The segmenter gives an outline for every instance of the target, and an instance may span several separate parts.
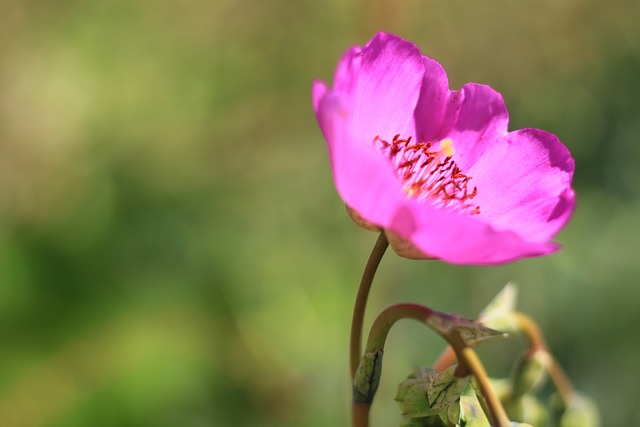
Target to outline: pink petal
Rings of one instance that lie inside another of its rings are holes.
[[[570,187],[574,168],[574,162],[569,152],[556,136],[538,129],[523,129],[510,133],[486,148],[483,154],[468,172],[478,189],[478,195],[474,200],[480,207],[482,219],[490,223],[497,229],[512,230],[530,241],[542,242],[552,237],[569,219],[575,204],[573,192]]]
[[[330,160],[337,191],[346,204],[358,212],[363,219],[383,227],[391,223],[397,205],[401,203],[405,197],[401,190],[401,184],[397,179],[390,163],[373,145],[369,138],[364,139],[359,135],[353,133],[350,117],[345,106],[345,102],[335,93],[329,92],[319,101],[317,115],[320,126],[328,142]],[[315,84],[314,91],[322,92],[321,84]]]
[[[443,139],[451,127],[459,106],[455,99],[457,95],[449,90],[448,78],[444,69],[437,61],[426,57],[422,57],[424,67],[425,71],[419,100],[414,114],[417,140],[422,142],[437,141]]]
[[[453,120],[448,124],[449,128],[446,136],[453,140],[456,153],[459,153],[454,158],[463,171],[467,170],[482,156],[484,152],[507,133],[509,117],[502,96],[497,92],[488,86],[472,83],[468,83],[462,87],[460,91],[451,93],[452,102],[457,105],[457,114],[448,116]]]
[[[420,53],[416,46],[390,34],[379,33],[362,49],[355,47],[349,50],[340,61],[334,79],[333,91],[340,96],[349,114],[353,133],[369,143],[376,136],[389,140],[396,134],[406,134],[413,131],[413,113],[419,96],[424,70]]]
[[[528,256],[542,255],[555,251],[559,246],[548,241],[569,219],[575,204],[571,183],[574,166],[570,153],[555,136],[541,130],[529,129],[508,133],[508,114],[501,95],[487,86],[469,83],[457,91],[449,91],[446,72],[436,61],[422,56],[414,45],[395,36],[381,33],[363,48],[353,47],[342,57],[335,75],[335,87],[331,89],[321,82],[314,82],[312,98],[319,124],[327,141],[336,187],[342,199],[366,221],[380,226],[432,257],[459,264],[497,264]],[[478,215],[436,207],[428,201],[407,197],[390,162],[372,142],[375,136],[390,140],[397,134],[426,142],[452,138],[455,152],[454,160],[479,191],[472,203],[481,207]]]
[[[535,242],[527,241],[516,233],[508,230],[501,231],[493,228],[490,224],[480,221],[474,217],[436,209],[430,205],[417,203],[408,203],[398,209],[390,227],[393,231],[412,242],[424,253],[447,262],[458,264],[497,264],[512,261],[522,257],[547,254],[557,250],[558,246],[553,243]]]

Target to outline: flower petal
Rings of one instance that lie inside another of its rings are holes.
[[[555,135],[536,129],[523,129],[510,133],[487,148],[482,155],[468,172],[473,177],[474,183],[478,188],[478,195],[474,200],[480,207],[482,219],[489,222],[498,229],[512,230],[530,241],[543,242],[550,238],[568,221],[575,206],[574,196],[571,185],[574,168],[574,162],[568,150]]]
[[[390,226],[397,234],[412,242],[423,252],[432,257],[441,259],[447,262],[458,264],[476,264],[480,265],[497,264],[513,261],[522,257],[535,256],[547,254],[558,249],[558,245],[551,243],[527,241],[515,232],[507,230],[497,230],[489,224],[469,216],[434,208],[430,205],[415,203],[409,203],[396,211],[396,216]],[[396,224],[403,224],[402,231],[396,230]],[[407,224],[412,224],[412,230],[408,229]]]
[[[402,203],[405,197],[401,190],[401,184],[397,179],[390,163],[373,145],[372,141],[353,133],[351,118],[345,106],[345,101],[333,92],[328,92],[319,100],[316,114],[321,128],[328,143],[330,161],[337,190],[344,202],[365,220],[383,227],[391,222],[397,205]],[[314,94],[322,92],[322,83],[315,83]]]
[[[393,35],[382,33],[378,33],[364,48],[353,47],[342,57],[335,74],[333,91],[340,96],[350,116],[353,134],[358,135],[368,143],[376,136],[389,140],[396,134],[405,134],[414,129],[413,120],[413,113],[419,97],[424,70],[420,53],[416,46]]]
[[[416,130],[416,137],[420,142],[437,141],[443,139],[451,127],[459,106],[455,99],[455,92],[450,91],[447,75],[443,67],[435,60],[423,56],[422,59],[425,72],[424,73],[420,96],[414,115]]]
[[[557,250],[558,245],[548,241],[569,219],[575,204],[571,183],[574,163],[567,149],[554,135],[533,128],[508,133],[508,114],[501,95],[488,86],[470,83],[455,91],[449,90],[447,76],[440,63],[421,55],[414,45],[395,36],[381,33],[363,48],[354,47],[345,54],[338,65],[333,90],[321,82],[313,82],[313,103],[320,126],[327,141],[335,183],[339,194],[351,210],[352,217],[368,226],[380,226],[409,257],[423,258],[414,248],[431,257],[458,264],[498,264],[529,256],[543,255]],[[434,199],[412,197],[405,191],[397,169],[406,167],[390,161],[372,141],[375,136],[390,141],[397,133],[406,138],[412,136],[419,142],[435,142],[450,138],[456,167],[447,169],[459,179],[469,178],[478,192],[459,188],[464,198],[473,199],[473,212],[449,209],[438,202],[438,194],[430,194]],[[476,204],[480,214],[474,214]]]
[[[463,171],[467,170],[482,156],[484,152],[507,133],[509,116],[502,96],[489,86],[472,83],[467,83],[459,91],[452,94],[452,102],[457,105],[458,110],[455,115],[451,114],[453,122],[449,124],[450,128],[447,134],[454,142],[457,155],[454,158]]]

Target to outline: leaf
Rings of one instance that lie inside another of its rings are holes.
[[[419,418],[403,417],[400,424],[400,427],[435,427],[437,426],[444,427],[447,425],[442,423],[439,419],[432,417]]]
[[[513,321],[512,314],[516,309],[517,287],[511,282],[506,285],[482,311],[479,316],[479,321],[489,327],[507,333],[517,332],[517,324]]]
[[[456,366],[452,366],[433,377],[434,378],[431,385],[427,391],[431,408],[438,409],[442,409],[450,407],[453,403],[459,399],[461,395],[467,387],[469,382],[467,377],[461,378],[455,377],[454,373]]]
[[[484,414],[479,402],[475,396],[461,396],[461,424],[467,427],[491,427],[489,422]]]
[[[517,293],[517,289],[516,285],[509,281],[485,308],[480,312],[480,318],[488,317],[488,316],[506,312],[510,313],[514,311],[516,306]]]
[[[446,420],[442,420],[446,422],[448,420],[451,424],[455,425],[459,425],[460,423],[462,411],[460,399],[458,399],[458,401],[450,406],[449,407],[447,411],[447,416],[447,420]]]

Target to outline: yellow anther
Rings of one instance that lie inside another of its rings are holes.
[[[440,149],[445,155],[445,156],[449,157],[453,156],[453,155],[455,151],[453,147],[453,140],[449,138],[444,138],[446,139],[441,140],[439,144],[440,144]]]
[[[407,196],[407,198],[409,198],[413,197],[416,193],[415,189],[406,186],[402,188],[402,190]]]

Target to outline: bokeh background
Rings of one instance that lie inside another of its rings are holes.
[[[634,0],[484,0],[188,0],[184,1],[146,0],[3,0],[0,4],[0,427],[119,426],[224,426],[323,427],[349,424],[348,329],[357,282],[376,236],[352,225],[333,187],[324,144],[310,106],[310,84],[315,77],[330,80],[338,58],[349,45],[364,43],[381,28],[408,38],[446,67],[453,89],[470,80],[489,84],[504,94],[511,116],[511,128],[540,127],[558,134],[575,156],[578,208],[570,225],[557,237],[565,248],[555,255],[497,267],[458,267],[436,262],[412,262],[388,253],[379,272],[366,322],[390,303],[410,300],[471,317],[510,279],[520,285],[520,307],[541,322],[552,348],[578,388],[599,401],[606,427],[640,425],[640,309],[640,102],[640,3]],[[375,426],[396,425],[400,414],[392,400],[395,387],[414,364],[430,365],[444,344],[419,325],[407,321],[392,330],[380,392],[374,407]],[[498,344],[484,352],[491,374],[505,376],[519,346]]]

